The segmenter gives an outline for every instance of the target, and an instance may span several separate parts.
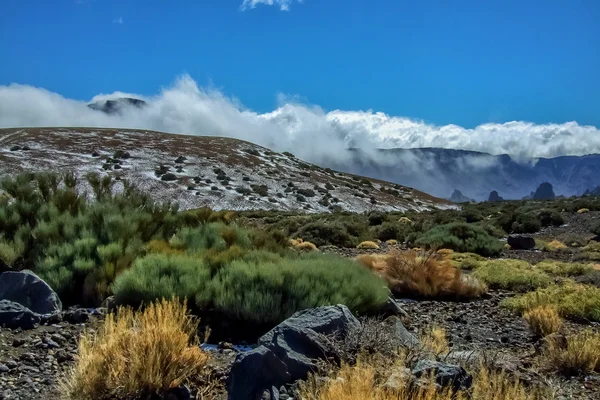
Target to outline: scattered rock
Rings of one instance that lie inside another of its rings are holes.
[[[466,390],[470,388],[472,384],[472,376],[466,372],[466,370],[460,366],[431,360],[420,360],[411,371],[416,378],[427,377],[433,375],[437,384],[443,387],[451,386],[454,391],[457,391],[461,389]]]
[[[401,306],[395,299],[393,296],[389,296],[385,304],[381,307],[380,312],[384,318],[391,316],[397,316],[401,318],[405,318],[408,319],[409,317],[405,310]]]
[[[70,310],[66,312],[65,311],[64,319],[72,323],[78,324],[80,323],[84,323],[88,321],[90,316],[88,310],[86,309],[73,309],[75,310]]]
[[[20,328],[25,330],[32,329],[38,324],[40,323],[40,316],[21,304],[6,300],[0,300],[0,326],[4,326],[11,329]]]

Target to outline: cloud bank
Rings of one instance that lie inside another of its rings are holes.
[[[485,124],[469,129],[454,125],[437,126],[401,116],[391,116],[380,112],[335,110],[328,112],[317,106],[308,105],[282,96],[280,106],[271,112],[262,114],[246,108],[236,100],[225,96],[220,91],[199,87],[190,76],[182,76],[170,87],[151,97],[119,92],[98,95],[91,100],[97,101],[120,97],[143,98],[149,105],[142,109],[131,108],[120,115],[109,115],[89,109],[86,102],[70,99],[41,88],[15,84],[0,87],[0,127],[65,126],[82,126],[144,129],[198,135],[226,136],[247,140],[280,151],[290,151],[304,159],[320,164],[343,163],[348,156],[347,147],[357,147],[366,152],[379,148],[406,148],[433,147],[479,151],[494,154],[508,154],[517,159],[600,153],[600,132],[597,127],[580,125],[574,121],[561,124],[537,124],[519,121]]]
[[[302,3],[304,0],[244,0],[240,8],[243,12],[244,10],[256,8],[255,7],[260,4],[267,5],[271,6],[274,5],[279,6],[281,11],[289,11],[291,4],[295,2]]]

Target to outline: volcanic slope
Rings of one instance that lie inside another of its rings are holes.
[[[172,134],[141,130],[89,128],[13,128],[0,130],[0,176],[29,171],[72,172],[79,176],[94,172],[130,182],[151,194],[156,200],[177,202],[182,210],[207,206],[217,210],[303,210],[307,212],[325,212],[333,210],[360,212],[375,210],[386,211],[423,210],[455,208],[453,203],[401,185],[330,170],[303,161],[288,153],[278,153],[251,143],[231,138]]]

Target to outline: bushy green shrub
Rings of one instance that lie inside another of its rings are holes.
[[[538,218],[540,221],[542,227],[551,226],[560,226],[565,223],[564,219],[560,213],[553,210],[545,209],[538,212]]]
[[[392,240],[396,240],[401,242],[405,240],[407,234],[410,230],[410,228],[407,224],[403,224],[396,222],[385,222],[376,228],[376,237],[383,241]]]
[[[515,233],[534,233],[540,230],[542,225],[539,219],[536,215],[529,213],[519,214],[516,219],[516,220],[512,225],[512,231]]]
[[[378,309],[387,300],[387,290],[382,279],[351,260],[332,255],[310,254],[287,258],[273,256],[258,252],[246,254],[243,260],[235,261],[223,267],[211,278],[211,269],[202,259],[192,255],[170,256],[153,254],[137,260],[134,266],[117,277],[112,287],[118,303],[135,305],[162,297],[170,298],[173,294],[193,301],[200,310],[210,310],[224,317],[261,324],[277,324],[298,310],[324,305],[345,304],[354,312],[361,313]]]
[[[492,256],[500,253],[502,249],[503,245],[499,240],[491,236],[483,229],[477,225],[462,223],[453,223],[437,226],[428,231],[415,241],[416,245],[427,248],[445,248],[460,252],[467,252],[476,253],[485,256]]]
[[[348,228],[340,223],[334,222],[320,221],[318,222],[312,222],[305,225],[300,228],[295,236],[300,237],[305,240],[313,243],[319,247],[325,245],[333,245],[341,247],[355,247],[358,241],[357,239],[348,232]]]
[[[590,232],[598,236],[600,236],[600,222],[598,223],[597,223],[591,227]]]

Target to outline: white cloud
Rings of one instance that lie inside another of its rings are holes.
[[[115,18],[113,19],[113,23],[122,25],[123,24],[123,20],[122,16],[117,17],[119,18]]]
[[[600,131],[597,127],[579,125],[576,121],[557,124],[537,124],[520,121],[485,124],[469,129],[455,125],[435,126],[418,120],[371,111],[349,111],[337,110],[328,112],[317,106],[309,106],[293,97],[278,96],[281,103],[278,108],[268,113],[260,114],[243,107],[238,101],[227,97],[217,90],[201,88],[188,76],[182,76],[172,86],[151,97],[147,97],[118,92],[95,96],[93,101],[127,96],[145,99],[149,105],[142,109],[133,109],[120,115],[108,115],[88,109],[86,102],[69,99],[43,89],[25,85],[0,86],[0,127],[51,126],[86,126],[147,129],[186,134],[227,136],[251,141],[278,151],[290,151],[304,159],[318,163],[343,162],[348,155],[344,150],[348,147],[359,147],[365,151],[381,148],[395,148],[434,147],[480,151],[495,154],[507,154],[520,159],[528,157],[546,157],[600,153]]]
[[[240,5],[241,10],[253,9],[259,4],[269,5],[270,6],[275,5],[279,7],[283,11],[289,11],[291,4],[295,2],[302,3],[304,0],[244,0],[241,6]]]

